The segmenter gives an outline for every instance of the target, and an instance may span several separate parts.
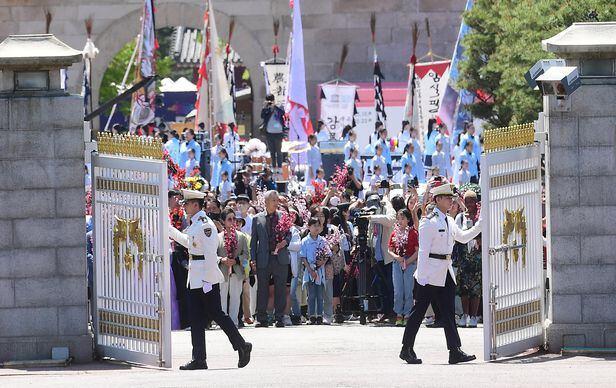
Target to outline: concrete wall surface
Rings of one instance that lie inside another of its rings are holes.
[[[616,197],[613,192],[616,185],[616,112],[613,108],[616,101],[616,83],[613,78],[593,81],[583,80],[582,86],[571,95],[571,112],[557,112],[554,103],[550,102],[549,117],[551,225],[552,258],[551,263],[552,309],[551,314],[552,324],[547,331],[550,348],[557,351],[563,346],[616,347],[616,225]]]
[[[85,245],[84,196],[83,100],[80,96],[73,95],[62,97],[0,98],[0,360],[51,359],[51,347],[68,346],[78,362],[91,360],[91,337],[88,332]]]

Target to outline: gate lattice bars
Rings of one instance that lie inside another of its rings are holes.
[[[484,358],[488,360],[517,353],[544,344],[544,293],[542,219],[541,152],[538,144],[534,143],[534,129],[532,123],[486,131],[484,143],[485,153],[482,160],[482,210],[483,216],[482,245],[484,333]]]
[[[94,236],[95,249],[93,314],[96,350],[100,356],[158,366],[171,366],[169,285],[170,281],[167,227],[168,219],[167,186],[167,165],[160,158],[162,150],[160,143],[132,137],[113,137],[104,135],[99,138],[99,153],[105,153],[110,155],[93,154],[93,204],[95,225]],[[154,160],[157,149],[159,158]]]

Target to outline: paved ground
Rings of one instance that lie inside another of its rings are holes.
[[[463,387],[504,386],[509,387],[562,386],[616,386],[616,358],[611,359],[532,354],[497,362],[487,363],[481,361],[460,365],[448,366],[443,329],[421,329],[416,346],[417,353],[424,361],[424,365],[405,365],[398,357],[403,328],[366,326],[347,324],[343,326],[305,326],[280,329],[245,329],[241,332],[254,346],[252,361],[248,367],[237,370],[237,353],[233,352],[223,333],[219,330],[207,333],[209,371],[180,372],[177,367],[190,359],[190,336],[188,332],[173,332],[174,369],[168,370],[107,362],[71,366],[67,368],[20,370],[0,369],[0,387],[32,386],[39,387],[240,387],[360,387],[444,386]],[[482,329],[461,329],[461,336],[465,351],[477,354],[482,359]]]

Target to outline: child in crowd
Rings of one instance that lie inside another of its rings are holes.
[[[411,171],[412,171],[412,167],[410,163],[406,163],[405,165],[404,163],[404,173],[402,179],[402,183],[403,193],[405,197],[406,197],[411,190],[409,189],[414,186],[414,178]]]
[[[395,260],[392,266],[392,277],[394,289],[394,311],[397,315],[396,326],[405,326],[409,314],[413,305],[413,275],[415,271],[418,252],[418,232],[413,226],[413,218],[410,210],[406,208],[398,211],[396,218],[397,222],[389,240],[389,253]]]
[[[327,249],[327,242],[324,237],[320,235],[322,228],[320,220],[315,217],[311,217],[308,223],[309,236],[303,237],[299,253],[299,257],[302,261],[305,267],[303,283],[307,289],[308,297],[308,314],[310,319],[308,324],[315,325],[313,324],[321,325],[323,322],[323,296],[325,277],[324,264],[318,254]]]
[[[218,187],[219,195],[219,201],[224,202],[233,194],[234,188],[233,183],[229,181],[229,175],[227,171],[222,171],[221,176],[221,181]]]
[[[188,151],[188,159],[186,162],[184,167],[186,172],[186,176],[191,176],[193,171],[196,167],[200,167],[198,161],[196,161],[195,156],[195,150],[191,148]]]
[[[328,186],[327,183],[327,181],[325,179],[325,174],[323,168],[317,168],[316,172],[317,176],[317,177],[315,180],[316,183],[321,184],[322,184],[324,188]]]
[[[373,174],[370,180],[370,189],[373,191],[377,191],[380,185],[380,182],[385,179],[381,174],[383,168],[379,165],[375,165]]]

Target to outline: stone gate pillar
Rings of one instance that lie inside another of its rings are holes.
[[[83,362],[91,359],[92,340],[88,330],[86,266],[85,252],[83,98],[78,95],[70,95],[62,90],[60,70],[81,60],[81,52],[74,50],[51,35],[17,35],[9,37],[0,44],[0,321],[0,361],[15,360],[50,359],[52,347],[68,347],[76,361]]]
[[[548,339],[551,350],[557,352],[563,347],[616,347],[616,73],[616,22],[602,23],[576,23],[552,38],[543,41],[543,48],[566,60],[567,66],[577,66],[581,79],[581,86],[565,100],[558,101],[554,96],[544,97],[544,110],[549,133],[549,159],[550,177],[549,198],[551,202],[551,258],[548,268],[551,285],[551,303],[550,318],[552,322],[548,329]]]

